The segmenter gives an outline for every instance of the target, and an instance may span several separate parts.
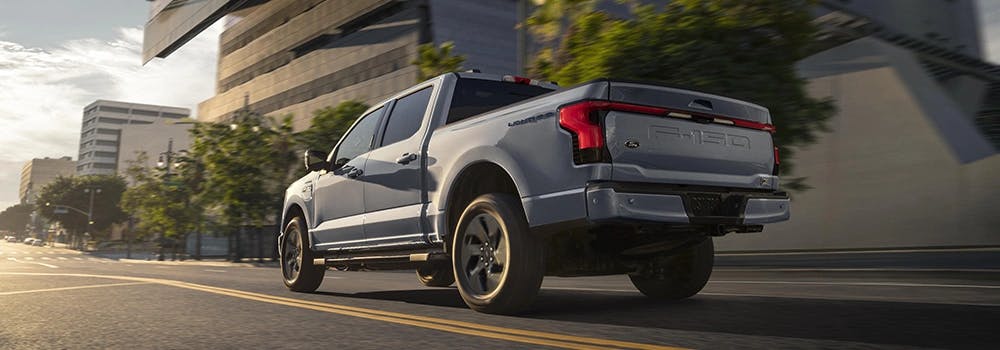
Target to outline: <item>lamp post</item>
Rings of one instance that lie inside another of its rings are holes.
[[[66,205],[58,204],[46,203],[45,206],[50,207],[48,206],[54,207],[53,213],[58,214],[64,214],[71,210],[87,217],[87,230],[86,235],[89,236],[93,223],[93,207],[95,195],[100,193],[102,189],[95,187],[91,187],[84,189],[84,193],[89,193],[90,197],[88,210],[85,211],[81,209]]]

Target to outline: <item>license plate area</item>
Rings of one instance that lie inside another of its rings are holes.
[[[738,218],[744,209],[745,199],[745,195],[739,194],[705,193],[690,193],[684,196],[686,209],[691,217],[721,217]]]

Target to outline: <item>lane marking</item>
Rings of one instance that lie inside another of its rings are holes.
[[[39,262],[29,261],[21,261],[16,258],[11,257],[7,259],[18,263],[31,264],[35,264],[51,268],[58,268],[58,266]],[[28,257],[24,258],[27,260],[33,260],[32,258]]]
[[[41,257],[42,260],[53,260],[49,257]]]
[[[24,257],[23,259],[31,261],[32,260],[34,260],[34,258],[32,257]]]
[[[628,349],[683,349],[681,348],[614,340],[502,327],[424,316],[413,315],[372,309],[283,297],[165,279],[109,275],[30,273],[0,272],[0,275],[49,276],[83,277],[88,278],[101,278],[153,283],[245,299],[343,315],[443,331],[448,332],[523,343],[571,349],[604,349],[609,347]]]
[[[977,285],[955,284],[936,284],[914,283],[878,282],[829,282],[807,281],[758,281],[736,280],[710,280],[709,283],[742,284],[767,284],[790,285],[820,285],[843,286],[871,286],[894,287],[922,287],[945,288],[967,288],[990,289],[1000,289],[1000,285]]]
[[[78,257],[73,257],[73,259],[78,261],[83,260],[82,258]]]
[[[222,270],[210,269],[206,269],[203,271],[210,272],[220,273],[224,273],[227,271]]]
[[[54,288],[31,290],[22,291],[0,292],[0,296],[45,292],[63,291],[72,290],[85,289],[96,288],[111,287],[132,285],[151,284],[150,282],[127,282],[123,283],[102,284],[94,285],[76,286],[70,287],[66,287]]]
[[[60,256],[61,257],[57,257],[58,260],[68,260],[68,258]]]

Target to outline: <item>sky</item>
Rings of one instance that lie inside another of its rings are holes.
[[[140,0],[1,0],[0,5],[0,211],[17,203],[21,169],[25,162],[33,158],[77,156],[83,107],[98,99],[116,100],[190,108],[194,114],[198,104],[214,94],[218,43],[221,26],[215,26],[205,31],[166,59],[157,59],[143,66],[141,62],[142,27],[147,19],[150,3]]]
[[[197,104],[211,97],[215,87],[217,48],[221,25],[211,27],[165,59],[156,59],[144,66],[141,62],[142,28],[149,13],[149,2],[139,0],[1,0],[0,5],[0,210],[17,203],[21,169],[24,163],[33,158],[72,156],[76,160],[83,107],[98,99],[102,99],[185,107],[196,113]],[[987,59],[1000,63],[1000,0],[979,0],[980,20]]]

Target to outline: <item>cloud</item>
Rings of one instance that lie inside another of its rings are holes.
[[[196,112],[197,103],[211,97],[214,92],[218,37],[222,30],[221,23],[207,30],[166,59],[157,59],[141,66],[142,28],[119,28],[118,37],[111,41],[88,39],[72,40],[50,50],[22,46],[15,42],[2,40],[2,28],[0,28],[0,165],[0,210],[16,202],[21,164],[32,158],[70,156],[77,157],[83,107],[97,99],[103,99],[186,107]]]

